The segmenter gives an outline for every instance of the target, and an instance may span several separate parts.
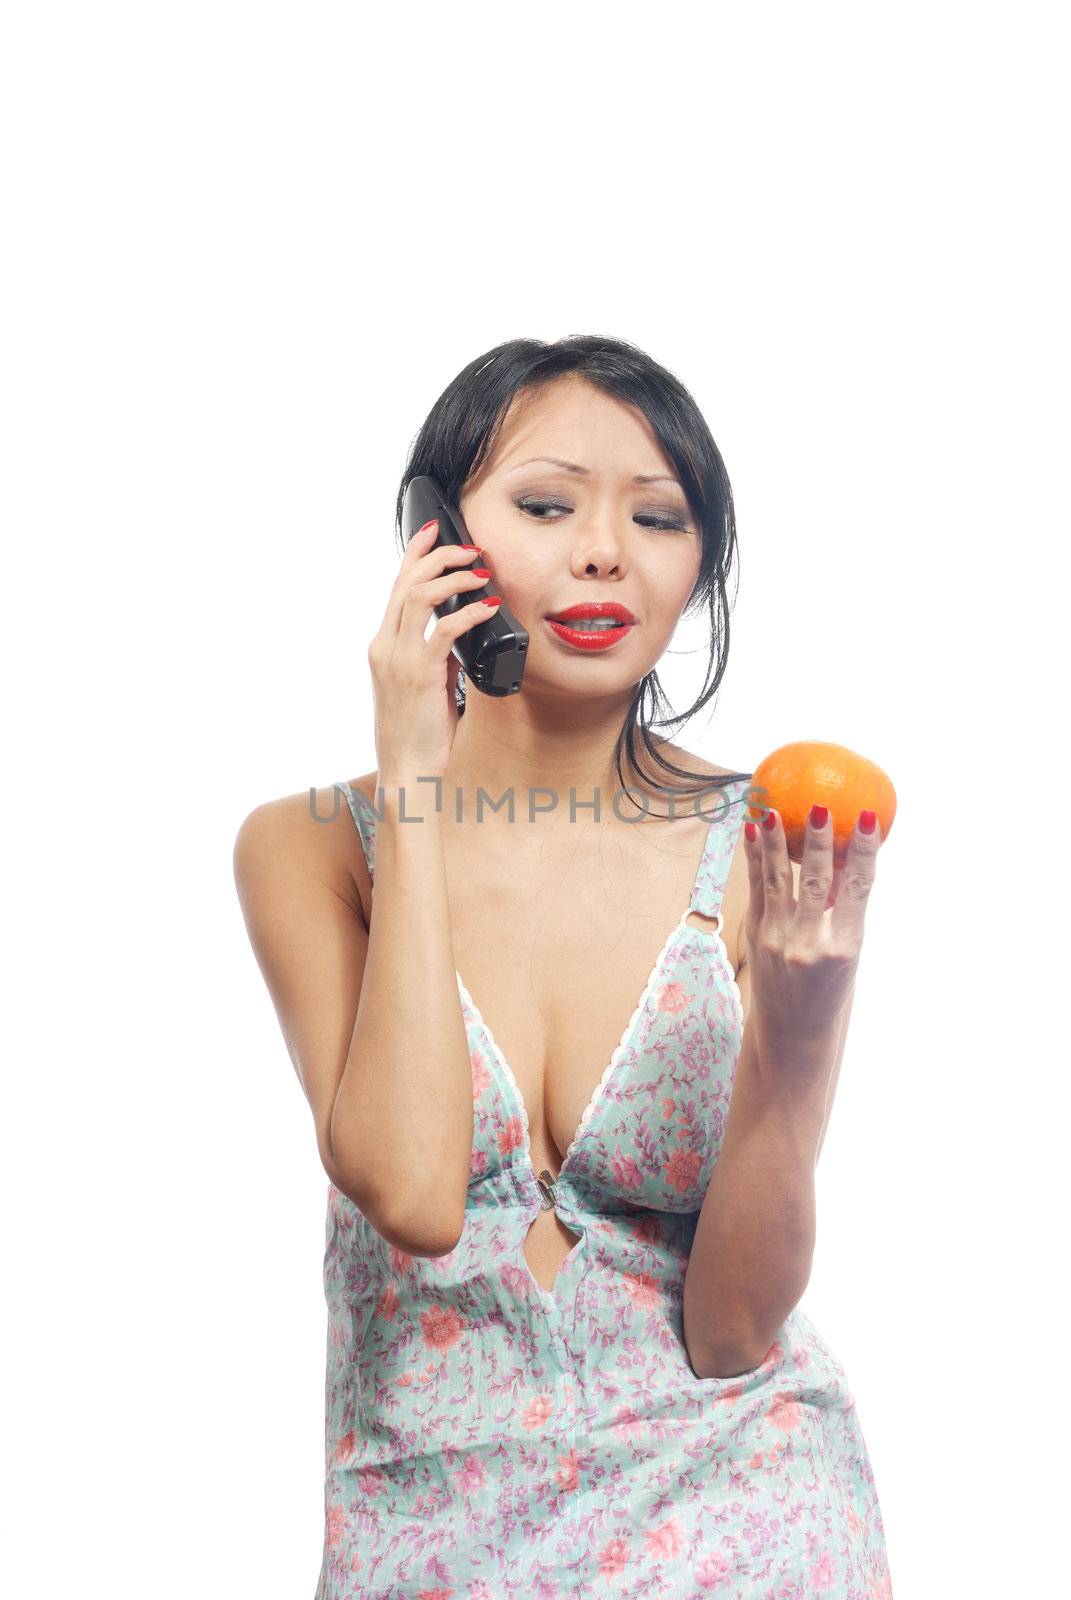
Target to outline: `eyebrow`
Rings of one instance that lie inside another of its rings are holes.
[[[520,463],[508,471],[513,472],[525,466],[539,462],[546,462],[575,474],[585,476],[590,474],[590,469],[559,458],[539,457]],[[650,475],[636,474],[632,481],[637,484],[660,482],[668,482],[681,487],[677,479],[666,474],[654,474]]]

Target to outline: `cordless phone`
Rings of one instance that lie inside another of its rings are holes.
[[[493,616],[463,632],[453,644],[453,653],[465,671],[467,681],[486,694],[500,696],[516,693],[521,687],[529,635],[502,602]],[[402,529],[406,544],[419,529],[432,518],[437,518],[439,525],[436,543],[432,548],[473,543],[458,508],[448,503],[437,480],[427,475],[412,478],[403,498]],[[434,607],[437,616],[444,616],[471,602],[478,591],[461,591]]]

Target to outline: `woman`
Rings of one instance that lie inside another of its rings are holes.
[[[721,683],[728,637],[727,577],[736,544],[731,493],[720,454],[694,402],[673,375],[622,341],[579,336],[555,343],[513,340],[471,363],[441,396],[415,442],[403,484],[428,473],[460,509],[475,548],[436,549],[434,524],[410,539],[368,656],[375,701],[377,771],[257,808],[239,830],[235,870],[248,929],[312,1112],[328,1179],[326,1533],[317,1600],[669,1595],[890,1597],[883,1527],[867,1453],[843,1370],[798,1305],[814,1242],[813,1172],[835,1087],[878,836],[857,827],[847,867],[855,893],[837,905],[830,822],[812,814],[802,897],[776,811],[742,829],[750,775],[699,761],[649,731],[643,706],[664,707],[655,669],[685,610],[710,609],[712,656],[698,710]],[[488,594],[502,596],[531,636],[521,691],[501,698],[466,690],[452,644],[489,615]],[[603,642],[551,619],[583,603],[617,603],[627,616]],[[439,620],[432,608],[456,593],[473,599]]]

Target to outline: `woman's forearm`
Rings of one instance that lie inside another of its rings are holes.
[[[700,1377],[733,1376],[760,1364],[779,1327],[800,1299],[810,1276],[815,1238],[815,1165],[825,1117],[827,1092],[839,1052],[840,1021],[823,1037],[795,1043],[764,1038],[756,1011],[749,1015],[735,1072],[730,1109],[717,1162],[700,1213],[684,1283],[684,1338],[693,1368]]]
[[[360,998],[348,1057],[335,1100],[331,1127],[332,1157],[353,1198],[367,1196],[369,1220],[388,1219],[393,1233],[411,1240],[420,1254],[439,1254],[453,1247],[463,1223],[473,1137],[471,1065],[455,970],[440,815],[435,809],[436,785],[409,778],[379,776],[384,815],[376,823],[374,909]]]

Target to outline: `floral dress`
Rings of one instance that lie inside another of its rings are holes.
[[[700,1210],[724,1134],[742,1031],[741,999],[721,932],[720,905],[747,794],[743,779],[724,788],[687,909],[718,919],[709,931],[680,920],[670,933],[556,1177],[533,1170],[527,1114],[513,1074],[458,975],[470,1055],[475,1126],[464,1230],[454,1250],[439,1258],[413,1257],[385,1241],[337,1187],[328,1186],[324,1282],[327,1305],[325,1536],[316,1600],[549,1600],[580,1596],[592,1600],[805,1600],[892,1600],[884,1533],[871,1465],[845,1372],[801,1308],[789,1313],[759,1365],[739,1376],[700,1378],[692,1370],[683,1339],[683,1280]],[[522,1249],[534,1218],[550,1206],[578,1237],[549,1291],[536,1282]],[[374,880],[375,810],[365,796],[340,782]]]

